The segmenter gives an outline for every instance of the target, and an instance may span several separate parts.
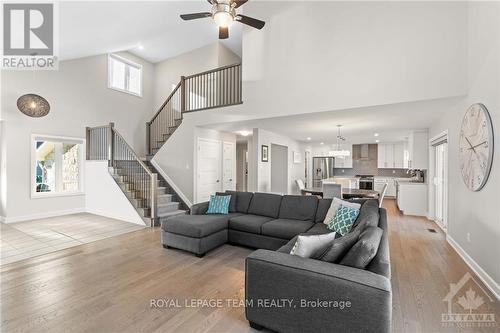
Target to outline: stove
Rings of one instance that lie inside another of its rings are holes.
[[[359,189],[372,190],[374,189],[374,175],[356,175],[356,177],[359,177]]]

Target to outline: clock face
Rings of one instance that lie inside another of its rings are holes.
[[[468,109],[463,119],[460,134],[459,146],[460,152],[459,158],[461,171],[464,182],[469,189],[473,191],[478,191],[486,184],[490,172],[493,159],[493,146],[494,142],[492,122],[487,109],[483,104],[473,104]]]

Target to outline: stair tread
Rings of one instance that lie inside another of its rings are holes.
[[[175,205],[179,205],[181,203],[177,202],[167,202],[169,203],[158,204],[157,207],[159,208],[171,206]]]

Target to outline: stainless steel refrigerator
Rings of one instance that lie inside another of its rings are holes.
[[[313,157],[313,187],[322,187],[322,179],[327,179],[333,177],[334,161],[334,157]]]

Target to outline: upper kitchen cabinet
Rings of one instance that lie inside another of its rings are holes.
[[[378,168],[385,169],[383,168],[388,168],[392,169],[397,168],[404,168],[404,142],[398,142],[396,143],[384,143],[378,144]]]
[[[413,169],[428,169],[428,151],[429,147],[428,142],[428,131],[413,131],[410,135],[407,142],[405,144],[404,153],[405,157],[404,162],[404,168]]]
[[[342,158],[335,158],[334,163],[334,167],[337,168],[353,168],[353,152],[352,145],[343,145],[343,149],[350,151],[350,155],[348,157]]]

